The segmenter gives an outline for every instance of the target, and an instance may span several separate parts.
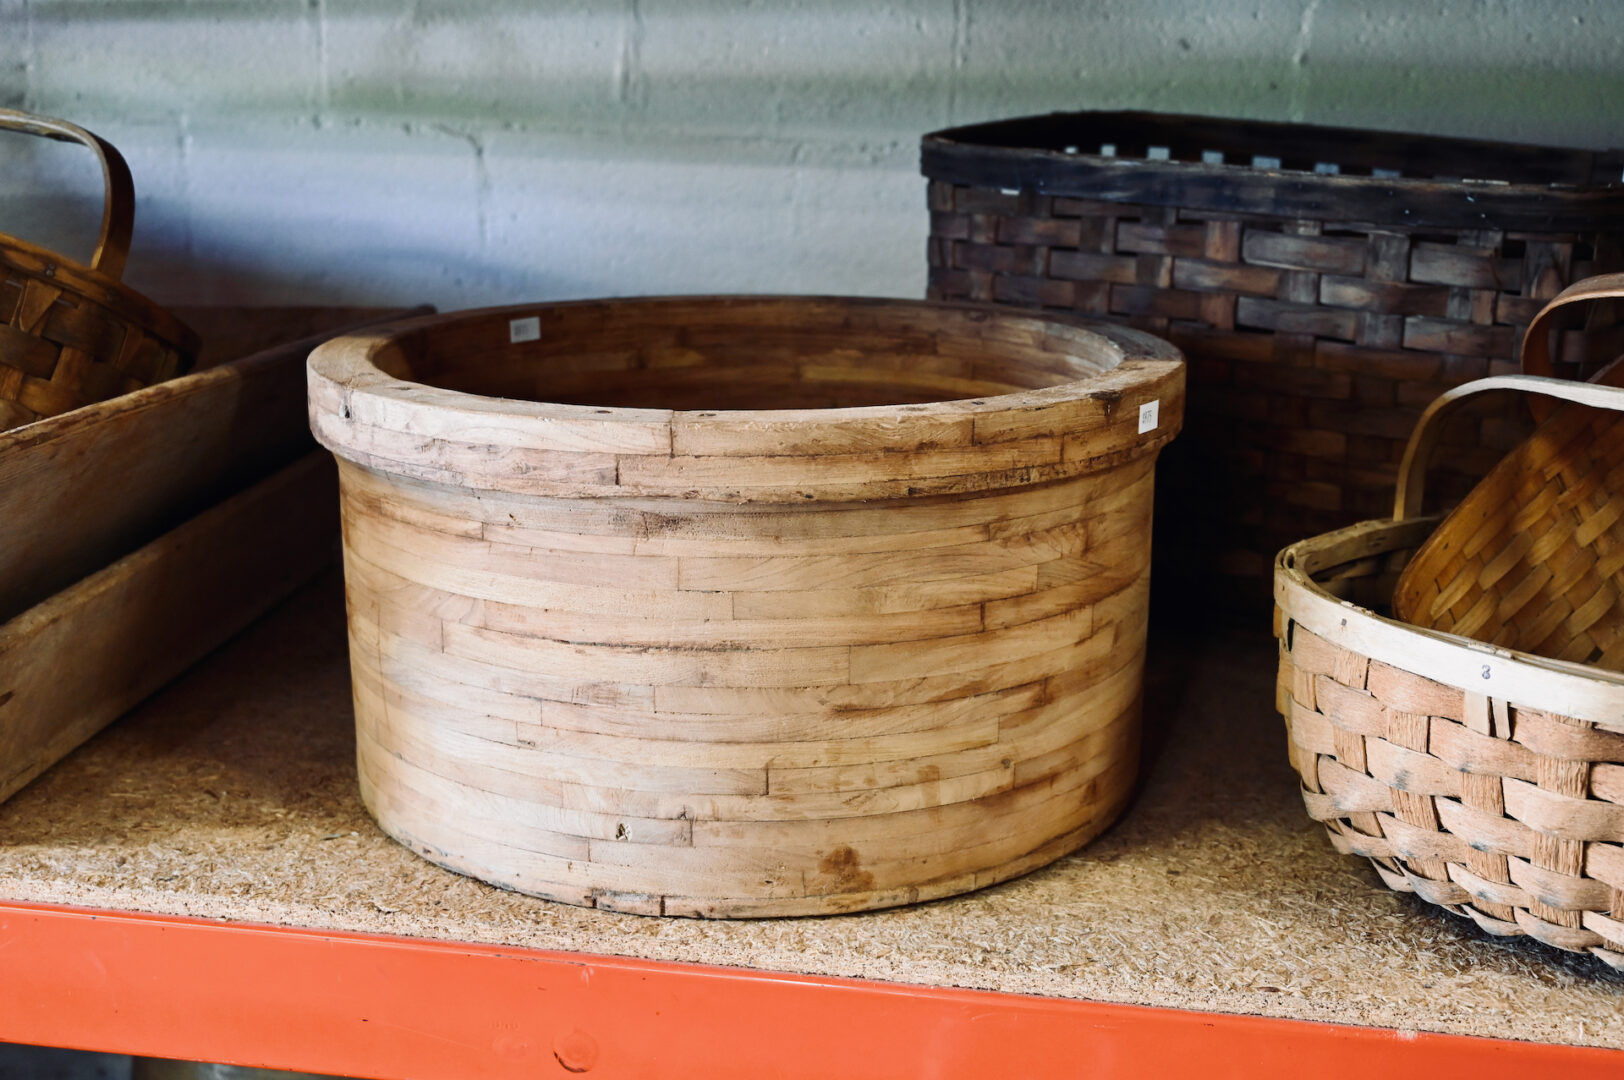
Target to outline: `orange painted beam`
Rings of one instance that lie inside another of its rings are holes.
[[[590,1078],[895,1080],[908,1077],[1127,1080],[1193,1078],[1356,1080],[1401,1073],[1437,1080],[1525,1080],[1540,1076],[1624,1077],[1624,1052],[1384,1030],[509,948],[0,902],[0,1040],[384,1078]]]

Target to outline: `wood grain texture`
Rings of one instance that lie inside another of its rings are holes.
[[[1136,767],[1154,457],[1180,426],[1183,369],[1176,352],[1156,339],[962,306],[830,299],[705,298],[534,306],[411,321],[324,345],[310,360],[311,428],[339,458],[362,796],[385,830],[437,863],[538,896],[636,913],[722,917],[832,913],[945,896],[1008,878],[1072,850],[1109,824],[1126,802]],[[513,321],[529,319],[538,339],[512,343]],[[1139,408],[1154,401],[1160,420],[1141,425]]]
[[[0,620],[9,619],[175,527],[226,496],[288,464],[313,447],[306,422],[303,365],[310,350],[333,333],[404,312],[393,310],[247,309],[197,309],[200,324],[212,332],[210,348],[222,359],[277,341],[250,356],[0,434]]]
[[[1287,548],[1276,567],[1281,655],[1279,697],[1310,816],[1324,822],[1337,849],[1370,857],[1386,884],[1472,918],[1492,934],[1529,935],[1558,948],[1589,953],[1624,969],[1624,924],[1619,923],[1619,845],[1624,833],[1624,653],[1620,643],[1617,478],[1624,460],[1622,364],[1613,364],[1584,384],[1531,376],[1502,376],[1454,387],[1427,410],[1406,451],[1392,522],[1373,522]],[[1413,520],[1423,506],[1422,480],[1441,414],[1477,393],[1507,388],[1564,400],[1447,518]],[[1549,315],[1568,303],[1620,296],[1624,282],[1617,277],[1576,284],[1535,316],[1524,353],[1542,367]],[[1396,623],[1358,605],[1385,604],[1390,589]],[[1345,599],[1334,611],[1326,602],[1333,594]]]
[[[334,522],[329,508],[334,497],[332,467],[323,455],[313,453],[261,483],[229,499],[0,626],[0,800],[4,800],[89,737],[242,628],[331,562]]]
[[[1156,759],[1129,811],[1079,853],[995,889],[906,908],[813,919],[659,920],[546,902],[444,871],[394,842],[374,825],[358,795],[342,583],[335,572],[279,608],[0,807],[0,892],[13,901],[142,912],[251,924],[649,959],[702,965],[886,980],[904,994],[911,986],[966,986],[1023,994],[1527,1040],[1624,1047],[1619,977],[1589,956],[1490,938],[1470,922],[1386,891],[1365,862],[1340,857],[1308,820],[1284,754],[1280,718],[1269,715],[1277,647],[1262,626],[1197,637],[1175,619],[1155,622],[1147,649],[1145,719],[1165,732],[1146,748]],[[1607,1061],[1558,1073],[1524,1068],[1521,1076],[1599,1077]],[[14,998],[34,990],[6,953]],[[1435,1073],[1462,1075],[1458,1059]],[[986,1076],[1016,1076],[1000,1062]],[[874,1075],[910,1075],[908,1065]]]
[[[312,339],[305,351],[338,334],[379,321],[432,312],[429,306],[411,307],[279,305],[232,306],[212,305],[178,305],[171,310],[199,333],[203,343],[193,372],[201,372],[263,351]]]
[[[1600,151],[1338,127],[1139,112],[1099,111],[1051,114],[963,126],[924,136],[923,158],[926,175],[985,189],[989,203],[1004,189],[1028,187],[1081,200],[1161,204],[1240,213],[1367,222],[1406,228],[1480,228],[1487,219],[1521,230],[1578,231],[1624,212],[1624,147]],[[1185,253],[1192,253],[1201,230],[1193,229]],[[1280,172],[1302,174],[1280,183]]]
[[[1624,363],[1621,359],[1581,384],[1528,374],[1483,380],[1456,387],[1430,405],[1406,450],[1394,510],[1395,519],[1416,514],[1422,506],[1425,466],[1443,417],[1460,403],[1484,392],[1511,388],[1543,401],[1542,424],[1499,463],[1445,519],[1411,559],[1395,588],[1394,613],[1404,621],[1541,656],[1624,671],[1624,506],[1618,483],[1624,464]],[[1528,329],[1524,353],[1534,370],[1550,370],[1546,337],[1555,315],[1567,306],[1624,298],[1624,275],[1609,275],[1575,284],[1541,310]]]
[[[1624,650],[1619,641],[1619,543],[1614,492],[1624,452],[1617,409],[1624,408],[1624,363],[1614,362],[1584,384],[1531,376],[1500,376],[1452,388],[1428,408],[1405,450],[1392,522],[1375,521],[1297,544],[1282,553],[1276,567],[1277,631],[1282,641],[1278,697],[1310,816],[1324,823],[1337,850],[1368,856],[1387,885],[1470,917],[1492,935],[1526,936],[1624,968],[1624,923],[1618,922],[1624,828]],[[1562,402],[1445,518],[1420,518],[1426,468],[1443,415],[1461,401],[1492,390],[1520,390]],[[1540,310],[1529,325],[1523,354],[1533,371],[1549,372],[1548,336],[1555,311],[1624,294],[1624,278],[1615,275],[1576,283]],[[1377,614],[1389,599],[1398,623]]]
[[[332,482],[317,459],[282,473],[313,448],[304,417],[302,363],[312,347],[338,329],[356,326],[385,313],[350,309],[198,309],[222,360],[265,343],[284,343],[253,356],[0,433],[0,754],[0,800],[243,626],[329,561],[336,517],[329,513]],[[255,483],[254,494],[230,499]]]

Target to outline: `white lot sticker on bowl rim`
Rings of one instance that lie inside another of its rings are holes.
[[[540,331],[539,316],[512,319],[509,323],[510,335],[510,343],[519,343],[539,340],[541,336]]]
[[[1138,433],[1143,434],[1156,429],[1159,424],[1159,399],[1142,404],[1139,408],[1138,419]]]

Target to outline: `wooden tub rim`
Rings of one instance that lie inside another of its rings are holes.
[[[1057,481],[1125,463],[1160,450],[1182,426],[1184,357],[1173,345],[1141,331],[1077,318],[981,304],[862,298],[751,295],[654,297],[512,305],[406,319],[329,341],[313,352],[308,363],[309,415],[315,438],[341,458],[379,472],[475,489],[566,498],[651,497],[742,503],[801,503],[951,495]],[[1031,330],[1117,354],[1115,366],[1094,375],[1015,393],[913,404],[810,409],[675,410],[552,403],[494,397],[437,387],[391,373],[391,354],[418,334],[484,324],[505,336],[494,342],[505,348],[513,324],[554,311],[611,305],[738,307],[787,304],[829,314],[843,309],[918,314]],[[1147,428],[1143,407],[1154,403],[1155,417]]]

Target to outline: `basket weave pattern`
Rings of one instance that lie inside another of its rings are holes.
[[[0,248],[0,429],[64,412],[181,374],[189,359],[178,347],[97,298],[76,292],[68,278],[59,278],[15,248]]]
[[[1131,325],[1165,337],[1187,353],[1191,388],[1186,456],[1222,461],[1228,479],[1196,513],[1221,539],[1223,572],[1245,576],[1262,575],[1275,551],[1302,536],[1386,513],[1405,441],[1427,403],[1453,385],[1515,370],[1516,341],[1539,307],[1574,280],[1617,264],[1617,236],[1430,229],[1424,234],[1338,222],[1233,214],[989,190],[937,181],[931,184],[930,296],[1069,310]],[[1436,488],[1456,499],[1527,431],[1518,408],[1508,407],[1456,420],[1442,442]]]
[[[1624,422],[1614,413],[1568,406],[1500,464],[1450,517],[1448,527],[1422,548],[1401,578],[1395,602],[1396,616],[1410,622],[1550,658],[1624,671],[1624,499]]]
[[[1624,733],[1453,687],[1337,646],[1288,621],[1282,639],[1277,705],[1288,720],[1291,756],[1310,816],[1324,824],[1337,851],[1369,857],[1385,883],[1471,918],[1493,935],[1528,935],[1557,948],[1590,952],[1624,969],[1624,817]]]
[[[1493,934],[1527,934],[1558,948],[1588,951],[1624,969],[1624,676],[1624,474],[1624,363],[1614,363],[1585,383],[1516,375],[1478,381],[1443,394],[1423,413],[1402,460],[1392,521],[1373,521],[1286,548],[1276,563],[1277,630],[1282,644],[1277,703],[1290,731],[1290,753],[1310,816],[1325,824],[1337,850],[1369,857],[1386,883],[1472,918]],[[1477,395],[1513,389],[1562,401],[1520,445],[1443,520],[1422,517],[1427,462],[1443,415]],[[1571,286],[1535,315],[1522,348],[1526,367],[1548,371],[1550,331],[1559,310],[1624,296],[1624,274]],[[1398,623],[1376,614],[1390,598]]]
[[[1523,367],[1536,378],[1520,380],[1527,389],[1569,400],[1567,404],[1536,408],[1544,420],[1539,428],[1500,463],[1440,525],[1402,572],[1392,601],[1396,616],[1404,621],[1560,661],[1624,672],[1624,419],[1619,416],[1624,361],[1610,364],[1592,376],[1589,389],[1573,383],[1551,384],[1539,378],[1554,370],[1549,327],[1578,311],[1587,311],[1593,321],[1624,296],[1624,274],[1590,278],[1561,293],[1535,318],[1523,347]],[[1419,509],[1422,486],[1414,463],[1401,482],[1397,517]],[[1453,403],[1442,399],[1429,410],[1428,421]],[[1476,388],[1466,386],[1448,396],[1454,400],[1472,396]]]
[[[1519,334],[1542,303],[1578,278],[1624,266],[1624,154],[1349,129],[1149,113],[1080,112],[971,125],[925,136],[921,169],[930,181],[929,295],[1061,310],[1130,324],[1175,342],[1190,359],[1191,409],[1182,443],[1163,465],[1164,568],[1204,592],[1259,595],[1275,551],[1297,539],[1384,514],[1405,440],[1429,401],[1454,385],[1511,371]],[[1453,502],[1529,430],[1519,405],[1490,402],[1485,410],[1453,417],[1440,442],[1438,489]],[[1582,370],[1590,358],[1564,341],[1564,356]]]

